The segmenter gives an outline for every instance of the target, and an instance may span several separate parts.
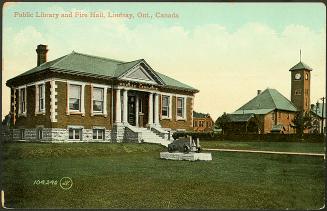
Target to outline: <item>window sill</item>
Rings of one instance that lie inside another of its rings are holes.
[[[80,115],[84,116],[86,114],[79,111],[70,111],[66,114],[69,115]]]
[[[101,113],[91,113],[91,116],[102,116],[107,117],[107,114]]]
[[[164,120],[171,120],[171,117],[164,116],[163,115],[161,119]]]
[[[35,115],[45,115],[45,111],[38,111],[40,112],[35,112]]]
[[[186,121],[186,118],[177,117],[176,120],[179,121]]]
[[[18,114],[18,117],[27,117],[27,114],[25,113],[22,113]]]

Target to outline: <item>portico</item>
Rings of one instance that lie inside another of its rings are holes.
[[[115,124],[120,125],[129,125],[139,127],[161,127],[159,120],[160,116],[159,109],[160,106],[159,101],[160,97],[160,93],[155,91],[141,91],[136,89],[132,89],[124,87],[119,87],[115,89],[115,113],[116,115],[115,120]]]

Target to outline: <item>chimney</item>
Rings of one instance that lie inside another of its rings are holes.
[[[257,90],[257,95],[261,94],[261,90]]]
[[[38,45],[36,50],[37,54],[37,66],[39,66],[44,63],[47,62],[47,51],[48,53],[47,45],[43,45],[42,44]]]

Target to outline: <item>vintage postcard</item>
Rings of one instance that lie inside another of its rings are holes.
[[[245,3],[158,2],[5,2],[3,6],[2,45],[2,114],[1,148],[3,153],[1,197],[1,208],[166,208],[243,209],[317,209],[325,207],[326,65],[326,5],[321,3]]]

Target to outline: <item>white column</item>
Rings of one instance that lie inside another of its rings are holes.
[[[128,103],[127,90],[123,90],[123,123],[128,123],[128,105],[127,107]]]
[[[116,92],[116,118],[115,122],[117,123],[121,123],[121,102],[120,89],[117,89]]]
[[[154,105],[154,124],[157,126],[159,126],[159,94],[155,94]]]
[[[139,125],[139,98],[140,97],[136,96],[136,103],[135,108],[136,106],[135,110],[136,108],[135,115],[136,120],[135,123],[136,127],[140,126]]]
[[[82,84],[81,89],[82,89],[81,92],[81,110],[82,116],[85,116],[85,102],[84,104],[85,99],[84,94],[85,96],[84,92],[85,94],[85,84]]]
[[[148,124],[149,126],[153,124],[153,93],[149,93],[149,107],[148,116],[149,114],[148,119]]]

